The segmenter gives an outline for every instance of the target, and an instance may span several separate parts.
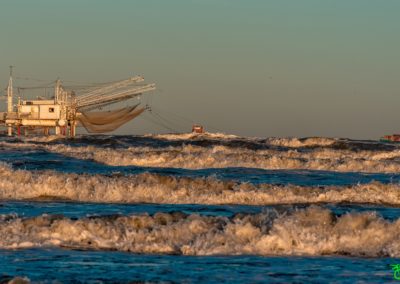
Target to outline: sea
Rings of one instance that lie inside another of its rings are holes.
[[[396,282],[400,275],[400,144],[339,138],[269,138],[243,137],[218,133],[186,133],[130,136],[83,135],[70,139],[55,137],[0,137],[0,283],[141,283],[369,283]]]

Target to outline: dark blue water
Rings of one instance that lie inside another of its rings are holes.
[[[19,217],[32,217],[45,214],[54,215],[61,214],[64,216],[75,219],[90,216],[133,215],[138,215],[147,213],[153,215],[158,212],[164,212],[168,213],[177,212],[182,212],[186,214],[197,214],[207,216],[219,216],[232,217],[239,213],[252,214],[256,214],[269,211],[284,212],[294,211],[304,209],[310,206],[306,204],[284,205],[258,206],[228,205],[171,204],[133,204],[87,203],[57,202],[47,202],[3,201],[0,204],[0,214],[13,214],[17,213]],[[318,207],[329,209],[337,216],[341,216],[347,213],[358,212],[376,212],[385,219],[393,221],[400,217],[400,207],[389,207],[380,205],[368,204],[329,204],[317,204]]]
[[[128,282],[135,281],[168,282],[253,283],[272,282],[313,283],[336,282],[351,283],[358,282],[379,283],[393,281],[393,275],[389,264],[400,263],[400,259],[386,257],[359,257],[340,255],[298,256],[291,255],[279,256],[235,255],[193,256],[158,254],[137,254],[126,252],[103,250],[77,250],[66,248],[44,246],[40,247],[13,250],[0,248],[0,282],[18,276],[26,277],[33,281],[54,282]],[[310,169],[284,170],[268,170],[253,168],[217,168],[193,170],[178,168],[122,166],[109,166],[94,161],[70,157],[43,149],[16,148],[8,149],[3,147],[0,151],[0,161],[7,163],[14,169],[26,170],[38,173],[47,170],[66,173],[111,175],[117,173],[121,175],[132,175],[148,172],[167,176],[188,177],[214,177],[221,180],[247,182],[255,184],[264,183],[281,185],[320,186],[333,185],[342,186],[369,183],[373,181],[384,183],[400,183],[400,173],[376,173],[374,169],[367,173],[318,171]],[[305,204],[263,206],[187,204],[183,205],[165,204],[120,204],[47,201],[37,202],[1,200],[0,205],[0,215],[14,215],[25,218],[47,215],[60,215],[76,220],[84,217],[118,215],[123,216],[178,212],[208,216],[222,216],[230,218],[238,214],[246,214],[251,215],[269,211],[285,214],[308,208]],[[288,148],[269,145],[263,140],[246,140],[220,141],[210,139],[175,141],[145,137],[82,137],[78,139],[65,141],[59,140],[47,143],[75,146],[92,145],[98,147],[121,148],[139,146],[164,148],[184,143],[204,147],[219,145],[235,148],[245,148],[254,150],[271,148],[281,151],[288,151]],[[330,209],[337,218],[350,213],[374,212],[385,220],[396,221],[400,216],[400,208],[378,204],[318,204],[318,207]],[[347,141],[343,140],[329,147],[338,151],[344,149],[354,151],[393,151],[396,147],[392,145],[368,141]],[[298,148],[298,151],[312,151],[319,146]],[[32,141],[25,141],[34,145],[46,145],[46,142]],[[11,142],[21,142],[17,140],[7,140]]]
[[[382,258],[378,259],[337,257],[289,257],[223,256],[203,257],[156,255],[139,255],[119,252],[83,251],[52,249],[30,249],[14,251],[3,251],[0,255],[1,270],[0,279],[9,279],[16,275],[28,275],[31,280],[46,279],[49,283],[53,281],[69,282],[73,279],[82,282],[121,282],[144,281],[156,282],[223,283],[327,283],[333,282],[348,283],[385,283],[393,280],[390,264],[399,263],[400,259]]]
[[[165,175],[193,177],[207,177],[212,176],[222,180],[230,180],[244,182],[249,182],[255,184],[263,183],[278,184],[292,184],[305,186],[324,185],[348,185],[369,183],[373,181],[379,181],[383,183],[400,183],[400,174],[396,173],[391,173],[387,174],[381,173],[334,172],[309,170],[302,169],[296,170],[268,170],[253,168],[217,168],[193,170],[185,169],[150,167],[124,166],[112,166],[103,164],[90,160],[83,160],[66,156],[61,154],[44,151],[8,151],[1,154],[0,160],[11,165],[16,169],[33,170],[52,170],[60,172],[81,174],[85,173],[96,174],[138,174],[146,172]]]

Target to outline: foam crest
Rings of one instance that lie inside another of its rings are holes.
[[[76,220],[72,220],[61,216],[42,215],[34,218],[4,218],[0,220],[0,248],[8,249],[49,246],[72,248],[102,250],[114,250],[142,253],[193,255],[240,255],[244,254],[263,255],[343,255],[377,257],[385,256],[400,257],[400,221],[389,222],[381,218],[373,212],[369,213],[351,213],[338,217],[328,210],[315,207],[281,215],[271,212],[253,215],[240,213],[232,218],[194,215],[187,215],[181,212],[167,213],[157,213],[153,216],[145,215],[88,217]]]
[[[22,170],[15,170],[4,164],[0,164],[0,199],[7,200],[54,199],[63,199],[84,202],[125,203],[151,203],[174,204],[205,204],[216,205],[221,204],[264,205],[306,203],[332,203],[347,202],[351,203],[400,204],[400,184],[384,184],[376,182],[366,184],[347,186],[306,187],[292,185],[280,186],[269,184],[262,184],[256,185],[230,181],[222,181],[211,177],[207,178],[200,178],[178,177],[147,173],[126,176],[116,175],[101,175],[69,174],[50,171],[38,172],[33,172]]]
[[[242,137],[235,135],[223,133],[215,133],[208,132],[204,133],[191,133],[169,134],[148,134],[143,136],[159,139],[174,140],[183,140],[204,139],[227,140],[236,140],[249,141],[263,143],[278,146],[291,147],[295,148],[299,147],[322,146],[329,146],[340,140],[339,138],[317,137],[308,137],[304,138],[290,137],[273,137],[264,139],[257,137]]]
[[[300,147],[321,146],[328,146],[332,145],[340,139],[334,138],[317,137],[299,138],[293,137],[291,138],[268,138],[267,141],[268,144],[279,146],[291,147],[295,148]]]
[[[235,135],[223,133],[210,133],[212,132],[198,133],[190,132],[190,133],[162,134],[147,134],[143,136],[148,137],[159,139],[174,140],[180,140],[199,139],[228,139],[226,140],[239,138],[241,137]]]
[[[205,134],[208,138],[193,144],[189,140],[199,134],[181,134],[176,137],[169,135],[165,135],[161,137],[151,137],[151,142],[144,140],[128,140],[123,143],[118,143],[118,147],[112,147],[115,137],[107,137],[105,145],[92,145],[87,141],[82,141],[76,144],[63,143],[59,141],[55,143],[45,143],[53,141],[54,137],[42,138],[28,138],[23,141],[0,141],[0,147],[4,150],[28,151],[43,150],[61,154],[75,158],[93,160],[107,165],[120,166],[167,167],[193,169],[233,167],[239,167],[269,169],[302,169],[347,172],[374,172],[393,173],[400,172],[400,148],[366,141],[354,142],[330,138],[270,138],[262,140],[258,139],[244,138],[230,140],[229,136],[224,138],[210,138],[210,134]]]
[[[203,147],[191,145],[173,146],[161,148],[145,147],[130,147],[126,149],[116,149],[91,146],[73,147],[65,145],[49,145],[45,148],[50,151],[82,159],[89,159],[109,165],[156,167],[165,167],[195,169],[210,168],[239,167],[269,169],[303,169],[348,172],[384,172],[391,173],[400,171],[400,150],[388,151],[358,151],[327,149],[318,149],[306,151],[291,150],[287,151],[280,151],[271,149],[261,150],[252,150],[244,148],[236,148],[219,145],[210,147]]]

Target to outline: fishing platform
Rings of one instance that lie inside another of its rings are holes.
[[[90,133],[103,133],[112,131],[141,114],[146,108],[137,103],[132,106],[106,111],[95,111],[95,110],[139,96],[146,92],[155,90],[155,84],[150,84],[144,83],[144,78],[140,76],[132,77],[124,80],[108,83],[101,83],[94,86],[86,86],[82,88],[73,89],[64,87],[61,80],[54,81],[54,94],[49,98],[37,97],[37,99],[23,99],[19,96],[15,104],[15,98],[13,82],[13,71],[10,65],[10,75],[8,85],[6,90],[7,104],[7,108],[5,112],[0,112],[0,125],[4,125],[8,136],[18,135],[32,133],[41,133],[48,136],[53,130],[55,135],[61,135],[73,137],[76,135],[76,126],[82,126]]]

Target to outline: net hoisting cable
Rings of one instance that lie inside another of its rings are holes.
[[[158,116],[154,113],[153,112],[150,108],[148,113],[152,116],[150,117],[160,125],[169,130],[173,131],[175,133],[179,133],[183,131],[177,130],[181,127],[176,127],[176,125],[173,125],[169,122]]]
[[[145,116],[145,115],[140,118],[144,118],[143,119],[157,125],[158,126],[173,132],[175,134],[179,133],[181,132],[177,130],[172,127],[171,127],[153,115],[152,115],[150,110],[148,110],[147,114],[150,114],[150,116]]]
[[[153,107],[151,108],[156,109],[156,114],[157,112],[160,117],[160,112],[165,113],[165,115],[163,114],[164,118],[167,114],[169,117],[174,116],[181,121],[183,120],[191,123],[192,124],[196,124],[196,121],[193,120],[178,114],[168,111],[164,109],[160,109],[159,107]],[[213,127],[208,124],[207,123],[207,127],[215,131],[223,133],[224,131],[220,129]],[[177,119],[176,121],[178,121]],[[170,119],[171,121],[171,118]]]
[[[171,128],[167,126],[152,119],[151,117],[142,116],[139,118],[141,118],[146,121],[151,123],[163,129],[165,129],[171,131],[171,133],[175,134],[180,133],[174,129]]]
[[[173,121],[162,116],[157,112],[155,111],[150,112],[158,119],[161,121],[162,121],[166,124],[168,124],[177,128],[181,128],[181,125],[180,125],[175,122],[173,122]]]
[[[44,82],[48,82],[51,80],[47,80],[39,79],[30,77],[26,77],[18,76],[18,75],[13,77],[16,79],[29,81]],[[53,82],[55,81],[53,80],[52,80]]]

